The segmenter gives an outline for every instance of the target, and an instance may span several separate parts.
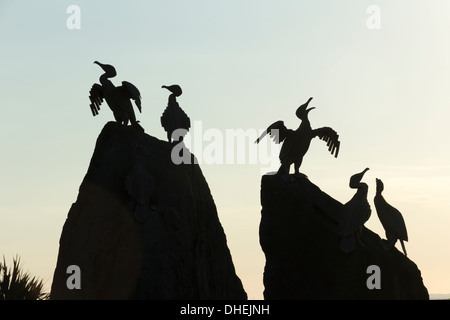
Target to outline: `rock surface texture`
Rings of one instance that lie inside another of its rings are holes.
[[[420,271],[416,264],[394,247],[387,252],[381,245],[381,237],[364,226],[361,236],[361,243],[357,243],[353,251],[346,254],[339,249],[340,240],[338,220],[343,204],[323,192],[305,177],[295,177],[291,175],[264,175],[261,182],[261,201],[260,244],[265,254],[266,262],[264,273],[264,299],[429,299],[428,292],[423,283]],[[380,289],[372,288],[367,283],[375,273],[367,268],[372,265],[379,266],[379,279]]]
[[[106,124],[98,138],[88,171],[80,187],[77,199],[70,209],[61,234],[59,251],[51,291],[51,299],[246,299],[247,295],[235,271],[225,234],[218,217],[216,207],[207,183],[198,164],[187,164],[175,165],[171,158],[172,145],[130,127],[111,122]],[[81,288],[69,290],[66,283],[71,274],[66,273],[70,264],[80,267]]]

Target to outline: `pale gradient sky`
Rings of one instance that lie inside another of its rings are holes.
[[[1,1],[0,5],[0,119],[2,156],[0,160],[0,252],[9,262],[16,253],[20,255],[25,268],[51,285],[62,227],[88,166],[98,134],[106,122],[113,120],[112,113],[103,107],[98,117],[93,118],[89,109],[88,91],[102,73],[95,60],[115,65],[118,73],[115,84],[127,79],[140,89],[143,100],[143,113],[137,116],[147,133],[165,140],[159,118],[167,103],[167,93],[160,85],[178,83],[184,91],[178,101],[193,121],[202,121],[203,130],[249,129],[260,130],[277,120],[284,120],[287,127],[296,128],[299,122],[294,113],[297,107],[312,96],[314,109],[309,116],[313,127],[331,126],[340,134],[341,150],[337,160],[329,154],[322,140],[314,140],[301,168],[314,184],[341,202],[349,201],[354,191],[348,188],[348,177],[368,166],[371,170],[363,178],[369,185],[369,200],[372,205],[376,177],[385,182],[385,198],[403,213],[410,239],[406,244],[408,256],[418,265],[429,293],[450,293],[450,198],[450,151],[448,145],[450,110],[450,2],[445,0],[425,1],[286,1],[250,0],[210,1],[61,1]],[[201,164],[215,201],[237,272],[250,299],[262,299],[264,256],[259,246],[258,229],[261,209],[259,199],[261,166],[257,164]],[[81,30],[68,30],[66,8],[73,3],[81,8]],[[378,5],[381,11],[381,30],[369,30],[366,25],[368,5]],[[372,216],[365,226],[385,237],[373,205]]]

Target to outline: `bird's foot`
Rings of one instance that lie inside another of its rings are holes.
[[[290,172],[286,172],[280,168],[274,175],[278,177],[282,180],[290,183],[294,182],[294,178],[288,173]]]

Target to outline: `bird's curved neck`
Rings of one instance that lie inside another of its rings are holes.
[[[378,197],[382,197],[382,192],[383,190],[377,187],[376,190],[376,196]]]
[[[178,106],[177,97],[175,94],[170,94],[168,100],[168,105],[171,106]]]
[[[106,73],[104,73],[104,74],[100,76],[100,84],[101,82],[102,86],[107,87],[114,87],[113,83],[108,79],[111,77],[111,76]]]
[[[359,189],[357,190],[362,189],[362,190],[364,189],[368,189],[368,185],[366,183],[362,182],[358,182],[357,184],[352,185],[353,190],[354,189]]]
[[[108,72],[106,72],[100,76],[100,82],[102,85],[105,84],[112,84],[112,82],[108,79],[114,77],[114,75]]]
[[[307,116],[306,118],[302,119],[301,123],[300,124],[298,129],[303,128],[307,128],[311,129],[310,121],[309,120]]]

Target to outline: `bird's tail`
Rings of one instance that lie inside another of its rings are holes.
[[[405,249],[404,241],[400,239],[400,244],[401,242],[402,249],[405,255],[405,258],[407,256],[406,247]]]

